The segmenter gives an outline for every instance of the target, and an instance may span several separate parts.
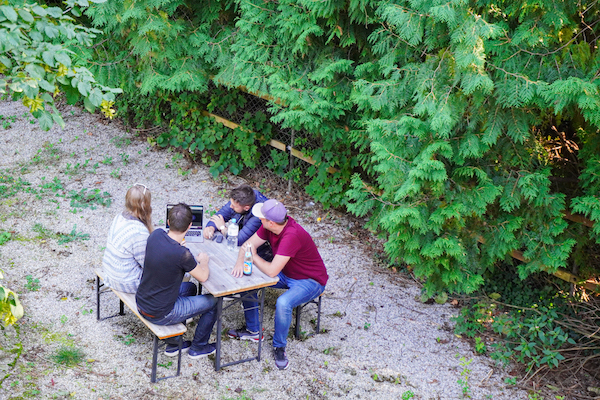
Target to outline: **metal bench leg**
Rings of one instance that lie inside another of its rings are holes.
[[[96,283],[97,307],[97,320],[100,320],[100,279],[97,275],[96,279]]]
[[[183,335],[178,336],[179,342],[178,361],[178,364],[176,376],[178,376],[180,375],[181,363],[181,357],[183,341],[183,339],[182,341]]]
[[[154,383],[156,382],[157,362],[158,346],[158,337],[154,335],[153,348],[152,371],[151,374],[151,382]]]
[[[320,332],[320,326],[321,308],[321,304],[322,296],[319,296],[318,301],[317,321],[317,329],[316,333],[319,334]]]
[[[308,304],[313,303],[317,305],[317,317],[316,334],[320,334],[320,328],[321,306],[322,296],[319,296],[318,299],[314,299],[300,305],[295,308],[296,316],[295,331],[295,335],[296,339],[300,339],[300,321],[302,309]]]
[[[295,326],[295,335],[296,339],[300,339],[300,321],[301,311],[303,307],[303,305],[300,305],[295,308],[296,317]]]
[[[119,315],[124,315],[124,304],[122,300],[120,300],[120,308]]]

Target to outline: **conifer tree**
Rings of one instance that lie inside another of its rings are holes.
[[[101,65],[93,71],[105,84],[118,86],[148,100],[130,99],[128,108],[151,106],[144,114],[181,122],[171,141],[187,149],[198,145],[200,120],[193,111],[211,101],[203,98],[210,80],[235,92],[238,88],[270,96],[270,122],[307,133],[322,145],[308,152],[318,162],[306,191],[327,205],[343,205],[357,215],[369,215],[369,227],[387,237],[386,250],[391,259],[406,262],[418,277],[426,279],[426,293],[473,291],[513,251],[521,251],[526,261],[517,266],[521,278],[538,271],[552,272],[568,264],[571,256],[598,240],[600,224],[587,231],[563,218],[567,209],[600,220],[600,165],[597,24],[600,17],[599,5],[560,1],[418,0],[283,1],[231,0],[205,2],[147,0],[132,2],[113,0],[91,7],[89,14],[95,24],[113,38],[89,53]],[[338,170],[328,175],[328,167]]]

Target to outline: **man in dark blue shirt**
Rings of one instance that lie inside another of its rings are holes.
[[[191,226],[192,212],[186,204],[181,203],[174,206],[169,212],[168,221],[170,228],[168,233],[162,229],[155,229],[148,238],[144,266],[140,284],[136,293],[136,301],[139,313],[148,320],[157,325],[170,325],[183,322],[190,318],[200,315],[192,342],[184,341],[181,351],[187,351],[190,358],[194,359],[204,357],[215,352],[216,348],[215,343],[208,343],[217,316],[216,309],[217,300],[211,295],[199,295],[196,285],[191,282],[183,282],[184,274],[189,273],[200,282],[205,282],[209,275],[209,256],[205,253],[199,253],[195,258],[188,248],[181,245],[185,234]],[[167,340],[167,347],[165,352],[166,356],[176,356],[179,348],[176,340]]]

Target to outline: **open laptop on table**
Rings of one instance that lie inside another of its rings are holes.
[[[192,212],[192,226],[188,231],[185,236],[185,242],[196,243],[203,242],[204,240],[202,233],[203,225],[203,215],[204,213],[202,205],[189,205]],[[169,230],[168,219],[168,215],[170,210],[175,204],[167,204],[166,215],[166,229]]]

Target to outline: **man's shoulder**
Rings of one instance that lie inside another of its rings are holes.
[[[270,199],[258,190],[254,188],[255,198],[256,196],[255,203],[263,203],[268,200]]]
[[[152,233],[149,235],[152,237],[159,238],[157,237],[162,237],[167,235],[167,233],[164,229],[160,228],[156,228],[158,229],[154,229]]]
[[[284,227],[284,232],[287,232],[289,236],[290,235],[296,236],[305,234],[310,236],[306,230],[295,220],[291,217],[288,216],[288,222],[285,228]]]
[[[167,232],[163,229],[161,228],[157,228],[159,229],[155,229],[152,233],[151,232],[147,240],[148,244],[151,245],[152,243],[157,244],[163,242],[167,236]]]

